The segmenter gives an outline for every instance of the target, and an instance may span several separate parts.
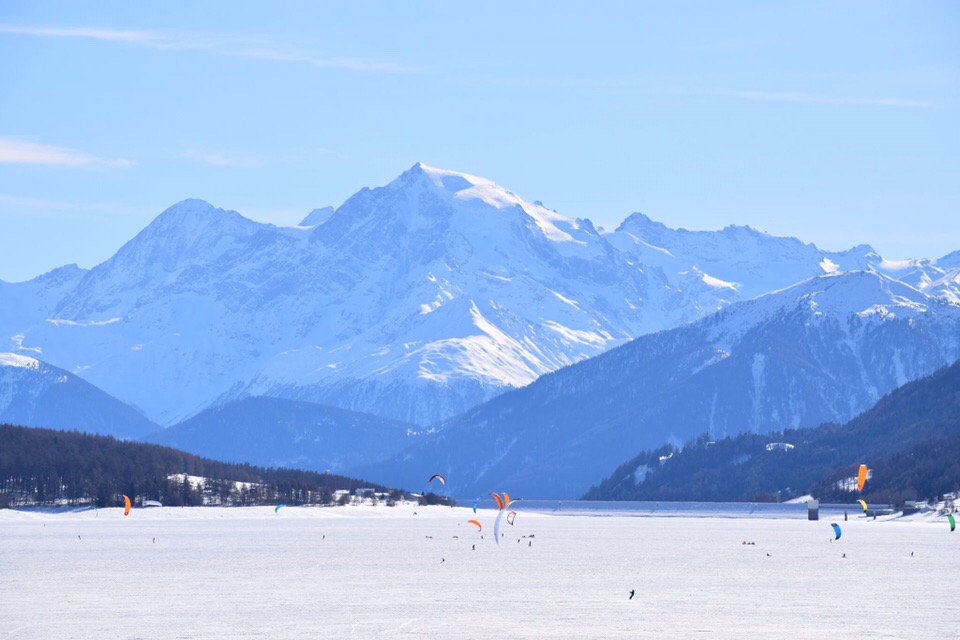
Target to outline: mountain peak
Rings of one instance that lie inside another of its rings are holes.
[[[866,316],[891,317],[895,316],[910,317],[927,312],[931,304],[937,303],[935,299],[901,281],[872,270],[864,270],[823,274],[779,291],[762,296],[756,300],[778,301],[778,305],[799,304],[813,311],[838,316]]]
[[[39,368],[39,361],[33,358],[13,353],[5,352],[7,353],[0,353],[0,367],[8,367],[38,370]]]
[[[213,259],[235,243],[253,235],[263,228],[274,227],[250,220],[234,211],[220,209],[203,200],[187,199],[167,208],[131,240],[126,243],[111,259],[94,269],[102,275],[116,272],[125,273],[124,279],[131,278],[142,269],[172,271],[185,260],[205,262]]]
[[[960,250],[949,253],[936,261],[937,265],[946,269],[951,269],[960,267]]]
[[[300,222],[298,226],[305,227],[309,227],[322,225],[332,216],[335,211],[335,208],[331,206],[319,208],[313,210]]]
[[[32,279],[35,282],[40,283],[46,286],[53,286],[75,282],[85,274],[88,270],[81,268],[75,263],[70,264],[55,268]]]
[[[871,245],[867,244],[860,244],[842,251],[832,252],[831,255],[846,257],[847,256],[853,257],[853,256],[866,258],[881,259],[879,255]]]
[[[460,192],[482,185],[491,186],[499,190],[509,193],[491,181],[478,177],[463,173],[431,167],[418,162],[406,171],[388,186],[402,186],[407,187],[419,184],[436,188],[454,195]]]
[[[176,216],[183,217],[195,215],[205,215],[217,211],[216,207],[204,200],[196,198],[187,198],[170,206],[159,215],[164,216]]]
[[[628,232],[643,229],[667,230],[668,228],[663,223],[655,221],[645,214],[640,212],[634,212],[627,217],[616,229],[617,232],[624,231]]]
[[[464,173],[432,167],[419,162],[381,189],[375,189],[370,192],[362,191],[346,202],[341,209],[351,209],[355,197],[357,204],[366,203],[368,198],[377,197],[378,192],[413,203],[413,209],[420,207],[419,201],[422,194],[428,193],[439,200],[455,207],[465,204],[474,207],[490,207],[503,211],[515,211],[530,219],[549,240],[556,242],[569,242],[582,234],[579,222],[546,208],[540,204],[528,202],[519,196],[488,179]]]
[[[749,225],[743,225],[729,224],[721,230],[721,233],[734,234],[734,235],[739,234],[757,236],[770,236],[770,234]]]
[[[149,235],[172,233],[176,235],[191,238],[209,234],[222,235],[237,235],[265,226],[246,218],[235,211],[220,209],[201,199],[186,199],[169,207],[156,217],[141,233]]]

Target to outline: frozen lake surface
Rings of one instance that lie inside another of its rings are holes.
[[[503,523],[504,540],[499,548],[493,541],[493,510],[480,510],[484,539],[466,521],[475,517],[469,508],[397,506],[318,508],[181,508],[136,509],[125,519],[119,509],[53,513],[0,510],[0,638],[509,638],[914,638],[960,638],[960,592],[957,587],[960,532],[951,533],[944,519],[837,520],[844,536],[834,543],[829,519],[811,522],[798,518],[662,517],[526,512],[520,506],[514,527]]]

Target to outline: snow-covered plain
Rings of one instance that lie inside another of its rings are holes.
[[[498,549],[492,535],[495,511],[480,510],[484,539],[466,521],[476,516],[467,508],[400,506],[319,508],[177,508],[136,509],[125,519],[119,509],[63,513],[0,511],[0,638],[635,638],[958,638],[960,607],[955,578],[960,538],[944,521],[840,519],[844,537],[833,543],[830,521],[761,518],[589,516],[518,511],[515,526],[502,525],[506,536]]]

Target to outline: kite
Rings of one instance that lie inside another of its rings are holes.
[[[840,538],[842,534],[841,529],[838,524],[834,523],[830,523],[835,533],[835,540],[841,539]]]
[[[868,473],[867,465],[861,464],[859,468],[857,479],[857,491],[862,492],[863,487],[867,479],[867,471]]]
[[[480,498],[481,497],[477,497],[474,502],[473,505],[473,510],[474,514],[476,514],[477,508]]]
[[[127,495],[123,495],[124,503],[124,516],[126,516],[130,513],[131,507],[131,500]]]
[[[514,525],[514,521],[517,515],[515,511],[511,511],[507,516],[507,520],[510,525]]]
[[[279,504],[275,507],[274,512],[277,513],[279,509],[286,506],[285,504]]]
[[[956,522],[954,516],[948,513],[947,517],[950,525],[950,531],[952,532],[955,530],[956,526]]]
[[[859,500],[858,501],[861,506],[862,506],[864,513],[866,513],[868,509],[867,503],[863,500],[861,499]]]
[[[498,505],[498,509],[502,511],[504,508],[504,502],[502,498],[498,494],[491,492],[490,494],[494,499]]]
[[[468,523],[473,524],[474,524],[478,527],[478,531],[482,531],[482,527],[481,523],[476,520],[468,520]]]
[[[496,518],[495,523],[494,531],[495,541],[498,546],[500,545],[500,537],[501,539],[500,530],[500,524],[504,511],[501,509]]]
[[[440,474],[435,474],[429,478],[427,482],[428,485],[431,482],[435,479],[438,479],[443,485],[447,484],[444,476]]]
[[[500,533],[499,531],[501,519],[506,511],[502,508],[496,517],[494,529],[495,541],[499,547],[500,541]],[[505,507],[508,508],[512,504],[521,500],[518,499],[506,504]],[[516,512],[514,510],[509,513],[515,517]],[[508,516],[508,522],[510,519]]]

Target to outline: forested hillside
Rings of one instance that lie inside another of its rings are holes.
[[[330,504],[337,490],[355,491],[361,488],[371,488],[378,492],[389,492],[392,499],[401,499],[403,492],[349,477],[281,468],[270,469],[246,465],[222,463],[163,446],[122,441],[110,437],[1,424],[0,429],[0,506],[37,505],[75,505],[116,506],[124,493],[136,501],[157,500],[169,506],[211,504],[247,505],[260,504]],[[201,488],[185,476],[208,478]]]
[[[670,446],[643,452],[615,470],[612,475],[584,495],[587,499],[634,500],[769,500],[786,499],[809,492],[820,498],[833,501],[853,500],[859,497],[842,488],[842,480],[855,475],[858,464],[866,463],[873,471],[862,496],[869,502],[900,502],[904,500],[930,498],[960,489],[960,362],[919,380],[902,386],[881,399],[875,406],[844,425],[826,424],[816,428],[788,430],[768,435],[744,434],[715,441],[704,435],[681,449]]]

